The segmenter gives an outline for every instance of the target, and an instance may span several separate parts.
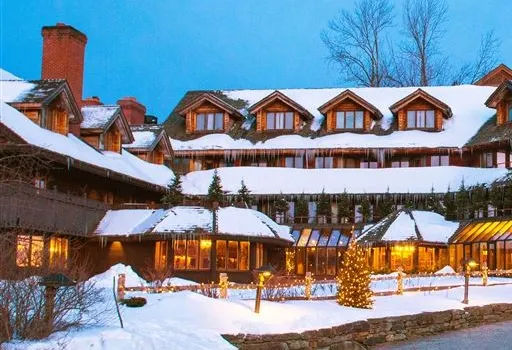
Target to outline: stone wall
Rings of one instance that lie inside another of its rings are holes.
[[[415,339],[421,337],[441,333],[447,331],[478,326],[484,324],[512,320],[512,304],[490,304],[492,305],[466,307],[462,309],[433,312],[426,312],[414,315],[379,318],[355,322],[329,328],[296,333],[261,335],[248,335],[244,334],[232,335],[223,335],[224,338],[238,348],[254,350],[265,349],[281,349],[285,350],[300,349],[316,349],[335,350],[358,349],[357,342],[369,346],[387,342]]]

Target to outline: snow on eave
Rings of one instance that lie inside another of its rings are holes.
[[[10,72],[7,71],[1,68],[0,69],[0,81],[11,80],[23,80],[23,79],[16,76]]]

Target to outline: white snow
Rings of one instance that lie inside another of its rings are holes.
[[[346,189],[347,193],[386,193],[389,187],[390,193],[430,193],[432,188],[438,193],[445,193],[449,187],[453,191],[459,187],[462,181],[468,186],[486,183],[490,183],[506,174],[508,169],[502,168],[477,168],[449,166],[445,167],[388,168],[376,169],[304,169],[269,167],[230,167],[217,169],[225,192],[236,193],[242,180],[253,194],[320,194],[324,188],[326,193],[343,193]],[[185,193],[192,195],[206,195],[213,175],[213,170],[190,172],[183,177],[183,189]]]
[[[83,120],[80,127],[85,129],[92,128],[104,128],[106,125],[112,118],[120,109],[120,107],[116,105],[94,105],[92,106],[85,106],[81,108],[81,112],[83,117]]]
[[[94,233],[105,236],[126,235],[150,233],[188,233],[197,231],[212,232],[213,215],[211,210],[202,207],[184,206],[177,206],[167,210],[155,210],[133,209],[109,210]],[[276,238],[293,242],[288,226],[280,225],[264,214],[252,209],[230,207],[218,208],[218,230],[220,234]]]
[[[7,71],[1,68],[0,69],[0,81],[5,80],[22,80],[22,79]]]
[[[296,135],[279,136],[266,141],[254,144],[244,139],[234,140],[230,136],[222,134],[207,135],[190,141],[171,140],[174,151],[189,150],[224,149],[229,150],[254,149],[306,149],[329,148],[386,148],[419,147],[435,148],[442,147],[462,147],[496,111],[485,106],[485,101],[496,88],[468,85],[459,86],[422,87],[423,90],[445,103],[450,107],[453,113],[452,118],[444,121],[444,130],[439,132],[411,131],[394,131],[391,135],[379,136],[372,134],[356,134],[347,132],[324,136],[313,139]],[[351,88],[350,90],[375,106],[383,115],[382,120],[378,122],[383,129],[388,129],[394,117],[389,109],[391,105],[417,90],[417,87],[399,88]],[[309,111],[315,118],[311,128],[316,131],[325,119],[317,109],[322,105],[347,89],[281,89],[280,92],[292,99]],[[238,90],[222,92],[230,98],[245,100],[251,106],[273,92],[273,90]]]
[[[424,241],[431,242],[443,242],[447,243],[449,238],[455,233],[459,226],[459,223],[446,220],[443,216],[433,212],[423,211],[412,211],[412,214],[415,220],[418,229]]]
[[[143,279],[129,266],[122,264],[116,264],[111,267],[106,271],[100,274],[93,276],[89,281],[93,282],[96,287],[101,288],[113,288],[113,282],[114,276],[116,279],[116,285],[117,287],[118,274],[125,274],[125,285],[130,287],[145,286],[147,285],[147,282]]]
[[[415,224],[414,220],[410,216],[407,212],[401,212],[398,216],[387,229],[385,234],[382,238],[382,240],[395,241],[404,241],[410,239],[416,239]]]
[[[151,131],[133,131],[132,129],[132,133],[134,137],[134,142],[130,144],[123,144],[123,147],[128,149],[131,148],[146,148],[152,146],[155,141],[158,135]]]
[[[456,272],[451,266],[447,265],[446,266],[439,270],[434,273],[435,274],[447,274],[456,273]]]

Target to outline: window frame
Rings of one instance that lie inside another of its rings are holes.
[[[44,262],[45,246],[45,241],[44,236],[40,235],[16,235],[16,250],[15,263],[18,268],[39,268],[43,267]],[[24,253],[26,254],[24,262],[20,259],[19,254]],[[26,248],[22,253],[20,250],[20,248]]]
[[[225,129],[224,120],[224,112],[215,111],[215,112],[208,111],[206,112],[196,112],[194,116],[195,120],[194,131],[197,132],[213,132],[222,131]],[[200,119],[202,119],[202,123],[203,128],[201,129],[198,128]],[[217,122],[220,121],[220,128],[217,127]],[[213,119],[210,124],[210,116],[213,116]],[[209,127],[211,123],[212,128]]]
[[[406,109],[406,129],[411,130],[436,130],[436,109]],[[427,126],[428,120],[428,113],[432,111],[432,126]],[[410,119],[410,113],[414,113],[414,121],[415,123],[413,127],[409,123]],[[419,121],[423,121],[423,126],[417,126],[420,124]]]
[[[430,166],[433,167],[445,166],[449,166],[449,155],[431,155],[430,158]],[[446,164],[444,164],[443,159],[446,159]],[[434,164],[434,160],[436,160],[436,165],[432,165]]]
[[[365,111],[362,109],[345,109],[343,110],[336,110],[334,114],[335,120],[335,130],[351,130],[360,131],[364,130],[364,119]],[[347,127],[347,113],[352,113],[352,123],[353,127]],[[361,127],[356,127],[358,117],[358,113],[361,113]],[[343,122],[341,126],[339,122],[341,116]]]
[[[318,169],[329,169],[334,168],[334,157],[332,156],[316,156],[315,159],[315,168]],[[329,162],[330,160],[330,167],[328,167],[326,166],[326,162]],[[321,165],[320,167],[317,165]]]
[[[294,129],[295,111],[265,111],[265,130],[270,131],[293,131]],[[269,118],[270,114],[272,117],[272,123],[269,123]],[[288,119],[290,119],[289,123],[292,124],[287,127],[287,123]],[[283,126],[278,128],[278,121]]]
[[[291,156],[289,157],[284,157],[285,162],[284,163],[284,167],[287,168],[295,168],[304,169],[305,167],[305,165],[304,156]],[[288,163],[289,159],[292,163],[292,166],[288,166]],[[300,168],[298,165],[299,162],[302,166]]]

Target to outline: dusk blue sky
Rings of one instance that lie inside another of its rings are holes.
[[[281,88],[344,86],[335,67],[329,67],[326,60],[327,52],[319,36],[327,23],[342,7],[352,8],[353,0],[248,0],[186,1],[130,0],[74,1],[70,0],[36,1],[0,0],[0,66],[16,75],[28,79],[40,78],[42,45],[41,26],[62,22],[74,26],[88,36],[85,64],[84,96],[99,96],[104,103],[115,103],[121,96],[135,96],[148,107],[148,113],[156,114],[162,122],[186,91],[196,89]],[[449,0],[450,19],[445,37],[441,44],[450,54],[454,65],[473,58],[478,47],[481,33],[493,28],[503,43],[498,60],[512,67],[512,31],[510,27],[512,15],[512,1],[496,0]],[[396,26],[401,21],[397,10]],[[402,1],[394,1],[398,9]]]

